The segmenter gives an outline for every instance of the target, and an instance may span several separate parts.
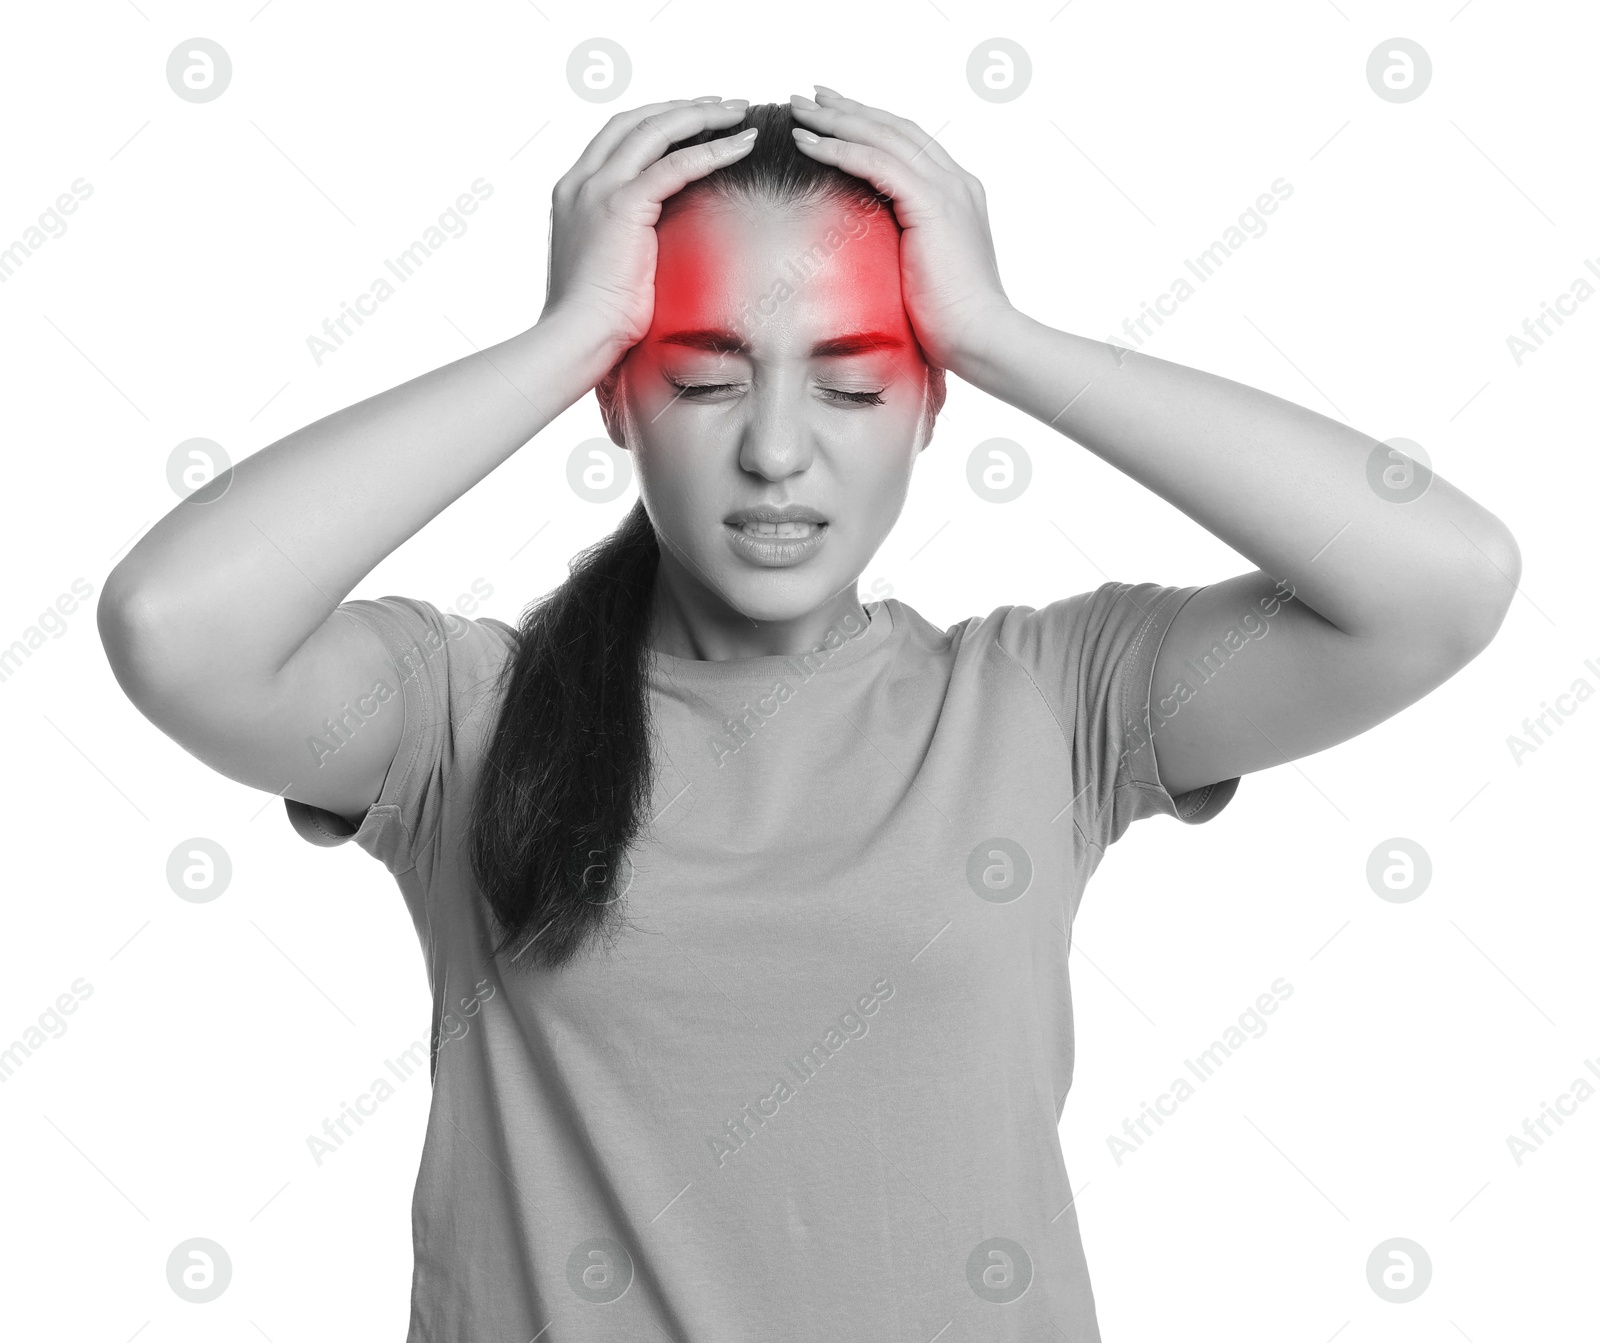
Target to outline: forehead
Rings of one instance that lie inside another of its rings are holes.
[[[901,330],[906,322],[899,281],[899,232],[888,212],[833,202],[780,207],[767,202],[701,196],[657,225],[656,305],[652,336],[667,330],[722,327],[748,332],[752,345],[785,335],[808,340],[860,329]]]

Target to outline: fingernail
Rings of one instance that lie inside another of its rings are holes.
[[[841,98],[844,96],[833,89],[814,83],[814,87],[819,93],[837,98]]]
[[[749,106],[749,99],[738,98],[721,101],[721,106],[730,110],[743,110]]]
[[[758,128],[753,127],[729,138],[736,143],[747,143],[753,141],[756,137],[758,133]]]
[[[702,104],[722,101],[719,95],[708,95],[691,100],[696,104]]]
[[[798,127],[793,129],[793,135],[795,139],[808,144],[814,144],[820,142],[820,137],[806,129]]]
[[[792,106],[805,110],[820,110],[820,106],[816,101],[797,93],[791,95],[790,100]]]

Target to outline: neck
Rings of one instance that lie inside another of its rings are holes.
[[[860,635],[870,620],[857,595],[855,580],[814,608],[790,614],[780,610],[750,613],[735,607],[725,598],[697,581],[690,583],[675,558],[663,549],[653,591],[650,633],[647,642],[656,652],[697,661],[721,661],[768,656],[796,656]]]

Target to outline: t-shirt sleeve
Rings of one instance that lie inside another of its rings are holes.
[[[510,625],[490,618],[469,619],[417,598],[388,596],[346,601],[337,609],[371,627],[383,640],[393,659],[396,686],[381,682],[366,703],[382,713],[397,705],[403,717],[400,741],[378,798],[356,827],[328,810],[285,798],[288,817],[296,832],[309,842],[327,847],[353,840],[397,876],[427,862],[450,789],[458,786],[464,755],[481,750],[487,733],[493,729],[495,682],[516,636]]]
[[[1004,610],[998,634],[1001,645],[1028,672],[1056,716],[1070,749],[1073,816],[1089,841],[1103,849],[1118,840],[1133,821],[1158,813],[1192,825],[1213,819],[1235,795],[1237,776],[1173,796],[1159,782],[1156,754],[1160,733],[1151,726],[1152,683],[1162,640],[1180,608],[1202,588],[1113,583],[1038,608],[1015,606]]]

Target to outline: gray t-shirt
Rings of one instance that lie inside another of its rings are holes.
[[[384,636],[401,671],[402,740],[379,799],[356,830],[326,811],[288,802],[297,832],[324,846],[353,838],[396,876],[423,945],[433,996],[432,1103],[413,1204],[415,1267],[408,1343],[521,1343],[797,1340],[1099,1340],[1093,1298],[1058,1131],[1075,1061],[1068,961],[1073,916],[1104,851],[1134,820],[1162,812],[1193,824],[1213,818],[1235,793],[1237,778],[1172,798],[1158,781],[1148,710],[1157,649],[1177,610],[1200,588],[1110,584],[1042,607],[1009,606],[941,630],[892,597],[807,656],[704,662],[657,655],[650,699],[661,745],[648,837],[633,847],[621,940],[556,972],[505,968],[488,953],[495,934],[462,845],[473,785],[499,709],[493,686],[514,634],[502,621],[452,616],[419,599],[352,600],[340,607]]]

